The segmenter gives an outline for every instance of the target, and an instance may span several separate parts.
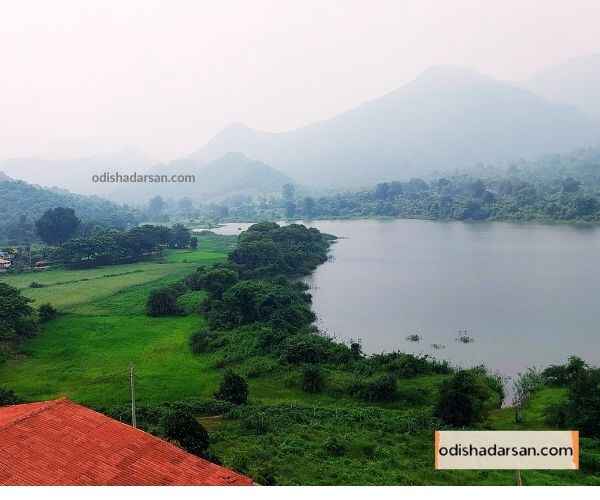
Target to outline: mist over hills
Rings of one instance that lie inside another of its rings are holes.
[[[146,173],[158,175],[195,175],[195,183],[150,183],[131,185],[123,184],[115,187],[112,197],[123,199],[135,199],[139,201],[144,201],[155,195],[174,198],[187,197],[200,202],[213,201],[240,194],[247,195],[255,195],[281,192],[284,184],[294,182],[290,177],[264,163],[249,158],[241,153],[229,152],[213,161],[201,162],[191,158],[185,158],[164,164],[156,165]]]
[[[600,55],[571,61],[544,71],[522,86],[497,80],[466,68],[446,66],[432,67],[407,84],[394,91],[326,120],[281,133],[257,131],[239,123],[228,126],[202,147],[188,156],[163,164],[151,164],[142,154],[130,149],[73,160],[19,159],[0,161],[0,170],[12,177],[43,186],[56,186],[85,194],[95,194],[123,202],[143,202],[157,194],[174,198],[185,196],[204,201],[240,194],[255,195],[280,191],[283,184],[291,182],[314,188],[327,189],[362,187],[388,180],[398,180],[468,169],[481,164],[503,164],[600,145]],[[196,182],[192,184],[143,184],[127,185],[92,183],[92,175],[104,172],[166,174],[195,174]]]
[[[386,179],[404,178],[468,167],[481,162],[505,162],[521,158],[533,158],[542,154],[563,152],[598,142],[600,127],[596,121],[571,106],[551,102],[515,85],[498,81],[467,69],[441,66],[429,69],[412,82],[390,93],[330,119],[287,132],[279,133],[258,132],[238,123],[226,128],[190,157],[199,161],[209,161],[230,151],[238,151],[279,169],[299,182],[311,185],[347,186],[373,183]]]
[[[600,53],[582,57],[574,58],[566,62],[549,67],[539,72],[524,84],[539,95],[548,99],[569,104],[595,117],[600,119]]]
[[[149,168],[152,164],[140,152],[132,148],[125,148],[113,152],[78,158],[63,160],[50,160],[39,158],[18,158],[0,161],[0,170],[17,179],[36,185],[48,187],[56,187],[83,194],[108,196],[115,187],[109,184],[103,185],[92,182],[92,175],[100,175],[106,171],[118,171],[125,173],[141,172]]]

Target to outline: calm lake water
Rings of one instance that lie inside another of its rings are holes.
[[[332,247],[331,260],[318,268],[308,280],[320,328],[342,339],[361,339],[364,351],[372,353],[399,349],[406,352],[429,354],[465,367],[483,363],[494,371],[510,377],[530,366],[544,367],[551,363],[562,362],[571,354],[579,355],[592,364],[600,363],[600,228],[524,224],[439,222],[408,220],[353,220],[349,221],[318,221],[305,223],[342,238]],[[466,330],[475,341],[466,345],[456,341],[459,330]],[[229,224],[219,232],[235,234],[247,224]],[[405,339],[409,334],[418,334],[423,338],[418,344]],[[431,344],[446,346],[437,350]]]

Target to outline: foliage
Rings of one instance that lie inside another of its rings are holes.
[[[47,210],[35,223],[36,229],[38,234],[44,242],[50,245],[54,245],[61,244],[74,235],[81,223],[80,219],[75,215],[75,211],[71,208],[58,207]]]
[[[189,452],[199,456],[204,456],[209,446],[209,436],[206,430],[194,417],[192,412],[188,410],[180,408],[174,408],[164,414],[161,421],[164,436],[169,439],[177,441],[183,448]]]
[[[208,269],[204,267],[200,268],[193,274],[186,278],[186,284],[193,290],[206,290],[212,299],[222,299],[223,293],[238,281],[238,273],[232,269],[222,265],[217,265]]]
[[[58,312],[57,312],[56,308],[49,303],[44,303],[46,304],[41,304],[38,308],[38,316],[41,323],[44,323],[53,319],[56,318]]]
[[[587,367],[586,363],[580,358],[575,356],[571,356],[566,364],[560,365],[552,365],[543,370],[542,376],[548,384],[552,385],[565,387],[571,384]]]
[[[193,354],[198,354],[211,352],[222,345],[219,335],[207,329],[204,329],[193,334],[190,338],[190,348]]]
[[[297,224],[292,224],[282,227],[275,223],[266,222],[253,225],[239,237],[238,247],[230,254],[230,261],[240,269],[241,278],[265,278],[279,275],[294,276],[305,275],[326,260],[329,242],[317,229]]]
[[[318,393],[322,392],[324,385],[324,377],[323,372],[321,368],[318,364],[308,364],[303,367],[302,376],[302,388],[305,392],[312,393]]]
[[[126,231],[121,231],[112,229],[96,231],[92,235],[75,238],[61,245],[56,254],[56,258],[63,261],[68,267],[85,268],[124,263],[135,262],[154,255],[160,251],[161,246],[170,244],[172,236],[172,230],[164,226],[143,225]]]
[[[28,337],[37,333],[37,324],[33,316],[33,309],[30,304],[31,300],[23,296],[19,290],[5,283],[0,282],[0,341],[18,339]]]
[[[0,182],[0,211],[3,215],[0,225],[0,240],[13,244],[24,244],[39,240],[35,230],[34,221],[40,218],[46,211],[60,207],[73,209],[82,222],[81,229],[89,225],[94,225],[106,228],[110,227],[123,229],[129,225],[137,223],[139,216],[136,211],[93,196],[82,196],[63,191],[45,189],[20,181]]]
[[[556,426],[578,429],[583,436],[600,438],[600,368],[581,367],[577,361],[573,362],[570,360],[567,366],[578,365],[577,370],[570,380],[568,388],[568,396],[566,402],[550,407],[547,412],[547,422]]]
[[[18,404],[23,401],[16,395],[14,391],[1,387],[0,388],[0,406],[4,406]]]
[[[383,402],[392,401],[395,399],[397,390],[397,380],[395,376],[391,374],[387,374],[379,376],[372,380],[365,382],[355,382],[350,388],[350,392],[351,394],[369,402]]]
[[[220,385],[219,389],[215,394],[216,399],[230,402],[238,405],[246,403],[248,398],[248,386],[244,378],[229,370],[225,374],[223,380]]]
[[[177,303],[178,294],[174,288],[168,286],[153,290],[152,290],[148,297],[146,311],[149,316],[161,316],[176,315],[182,312]]]
[[[452,426],[461,427],[472,425],[481,422],[490,410],[490,403],[493,403],[495,387],[490,387],[490,381],[478,370],[460,370],[443,383],[440,389],[440,396],[434,413],[445,423]]]

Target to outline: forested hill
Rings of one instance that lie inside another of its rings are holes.
[[[84,196],[71,193],[67,191],[49,190],[20,181],[0,180],[0,212],[3,216],[0,220],[0,242],[9,242],[14,239],[22,241],[34,237],[34,228],[33,223],[48,209],[60,206],[74,209],[78,217],[85,223],[94,223],[109,227],[123,228],[137,222],[137,215],[135,211],[125,206],[121,206],[95,196]]]
[[[281,204],[278,213],[273,217],[273,209],[263,210],[257,200],[252,207],[229,206],[229,216],[235,219],[265,219],[269,217],[306,218],[324,218],[373,217],[384,216],[408,218],[449,220],[487,220],[561,222],[600,222],[600,148],[588,148],[561,155],[547,156],[534,161],[520,161],[508,166],[483,165],[466,171],[458,171],[437,177],[413,178],[407,181],[392,180],[379,183],[368,189],[345,192],[319,197],[297,197]]]

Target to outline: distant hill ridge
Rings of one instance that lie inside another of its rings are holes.
[[[597,144],[599,137],[600,124],[572,107],[551,102],[529,91],[464,68],[440,66],[431,68],[403,87],[332,118],[297,129],[281,133],[258,132],[238,123],[227,127],[188,158],[202,163],[211,161],[231,151],[237,151],[268,164],[302,183],[342,186],[371,184],[386,178],[403,178],[459,168],[466,168],[481,162],[504,162],[522,158],[533,158],[544,154],[565,152],[580,147]]]
[[[5,240],[8,229],[24,216],[27,222],[31,224],[41,216],[46,210],[60,206],[74,209],[78,217],[84,222],[95,222],[110,227],[124,227],[137,223],[139,217],[135,211],[125,206],[121,206],[96,196],[87,196],[74,194],[63,190],[52,190],[32,185],[22,181],[11,181],[7,182],[0,182],[0,212],[2,216],[0,223],[0,242]]]

